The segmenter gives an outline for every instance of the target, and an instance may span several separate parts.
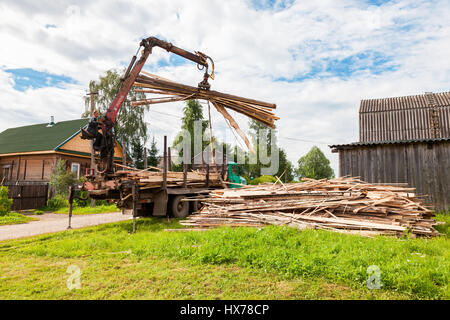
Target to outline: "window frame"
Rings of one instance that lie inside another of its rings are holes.
[[[74,169],[74,165],[77,166],[76,176],[78,180],[80,177],[80,171],[81,167],[80,163],[76,162],[72,162],[71,165],[71,172],[74,172],[75,174]]]

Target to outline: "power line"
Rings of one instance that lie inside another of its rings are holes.
[[[294,138],[290,137],[281,137],[281,136],[277,138],[282,139],[284,139],[298,141],[303,142],[314,143],[327,145],[332,143],[327,143],[319,141],[310,140]]]

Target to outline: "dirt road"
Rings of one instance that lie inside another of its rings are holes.
[[[4,240],[20,238],[36,235],[67,230],[68,223],[68,216],[64,214],[59,214],[47,213],[49,214],[37,215],[32,215],[31,217],[39,218],[39,221],[32,221],[25,224],[5,225],[0,227],[0,241]],[[132,219],[132,216],[128,214],[124,215],[120,212],[116,212],[114,213],[84,215],[76,215],[72,216],[72,228],[75,229],[109,223]]]

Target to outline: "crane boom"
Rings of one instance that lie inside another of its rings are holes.
[[[208,73],[208,59],[212,61],[210,57],[200,52],[192,53],[176,46],[171,43],[159,39],[155,37],[148,37],[140,42],[139,50],[143,47],[139,60],[137,60],[137,53],[132,59],[125,73],[121,79],[121,83],[118,92],[113,100],[104,117],[101,123],[101,127],[103,134],[104,142],[100,150],[100,159],[103,165],[104,170],[101,171],[107,173],[112,172],[113,167],[114,149],[113,127],[116,120],[116,117],[135,81],[142,69],[147,59],[152,52],[153,47],[159,47],[196,63],[200,70],[205,69],[203,81],[199,83],[199,88],[209,90],[208,78],[213,76]],[[93,137],[82,137],[85,139],[93,139]]]
[[[203,54],[194,54],[163,40],[158,39],[154,37],[149,37],[141,41],[140,46],[144,48],[143,52],[139,60],[136,63],[136,56],[133,56],[132,60],[125,74],[122,78],[122,84],[119,91],[110,106],[105,116],[106,120],[114,124],[116,116],[120,109],[137,76],[138,76],[152,50],[153,47],[157,46],[194,62],[208,69],[208,64]]]

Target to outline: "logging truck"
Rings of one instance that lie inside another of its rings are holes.
[[[93,152],[93,157],[96,161],[96,168],[91,170],[82,186],[71,187],[69,191],[69,216],[71,216],[71,209],[76,189],[87,190],[90,198],[114,200],[120,209],[133,209],[133,216],[142,215],[164,216],[170,214],[176,217],[184,217],[191,211],[197,211],[198,201],[184,201],[191,196],[199,196],[218,188],[239,187],[246,182],[240,175],[237,163],[224,163],[221,170],[210,170],[207,164],[205,172],[189,172],[186,164],[182,173],[168,171],[167,152],[167,138],[164,139],[164,164],[162,169],[157,172],[153,172],[124,167],[116,169],[114,163],[114,140],[113,129],[117,115],[128,93],[134,85],[141,87],[140,92],[170,95],[167,97],[131,102],[132,106],[175,101],[185,101],[189,99],[203,99],[212,104],[244,141],[249,149],[254,150],[244,133],[226,109],[230,109],[254,119],[274,129],[274,120],[280,119],[269,110],[276,108],[275,104],[239,97],[210,90],[209,78],[214,79],[214,62],[209,56],[198,51],[192,53],[154,37],[149,37],[141,41],[138,51],[143,48],[139,59],[134,55],[120,82],[117,93],[100,124],[102,134],[92,134],[81,128],[82,139],[103,139],[94,145],[100,146]],[[195,87],[178,84],[172,81],[141,71],[154,46],[159,47],[196,63],[199,70],[205,70],[202,81]],[[212,72],[208,72],[210,65]]]

